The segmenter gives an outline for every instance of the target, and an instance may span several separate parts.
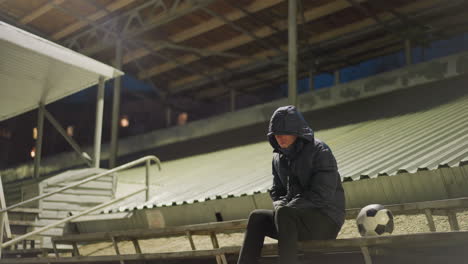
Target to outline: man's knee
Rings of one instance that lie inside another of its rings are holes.
[[[257,210],[253,210],[250,214],[248,220],[249,225],[256,224],[260,224],[264,223],[268,220],[269,216],[266,212],[265,210],[259,209],[255,209]]]
[[[279,219],[288,218],[292,217],[296,215],[296,209],[291,207],[283,206],[278,208],[275,213],[275,218]]]

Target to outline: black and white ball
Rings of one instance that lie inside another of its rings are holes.
[[[362,208],[356,219],[357,224],[359,232],[362,236],[371,236],[388,235],[393,232],[394,226],[393,215],[390,210],[386,209],[382,205],[378,204],[372,204],[366,206]]]

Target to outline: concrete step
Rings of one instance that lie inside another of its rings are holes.
[[[55,227],[38,234],[42,237],[47,236],[47,237],[58,236],[62,236],[64,233],[64,229],[60,227]],[[36,227],[35,230],[40,228],[42,227]]]
[[[111,190],[112,188],[112,182],[92,181],[90,182],[88,182],[75,187],[72,189],[89,189],[100,190],[98,189]],[[47,188],[54,187],[63,187],[67,186],[71,184],[77,183],[77,181],[73,182],[63,182],[55,183],[44,188],[47,190]]]
[[[112,190],[110,189],[95,189],[74,187],[74,188],[63,191],[57,194],[62,194],[83,195],[89,195],[104,196],[108,196],[108,197],[112,196]],[[47,187],[43,192],[48,193],[56,191],[60,189],[59,187]]]
[[[68,194],[62,194],[59,193],[52,195],[43,199],[44,202],[61,202],[77,204],[98,204],[109,201],[110,199],[109,197],[105,196],[82,195]]]
[[[15,221],[13,220],[24,221],[35,221],[36,217],[37,219],[38,214],[34,214],[20,213],[8,213],[8,217],[9,221]]]
[[[28,226],[35,226],[36,224],[36,222],[34,221],[16,220],[9,220],[10,225]]]
[[[58,220],[63,219],[69,216],[69,212],[75,213],[75,211],[71,211],[69,210],[65,211],[53,210],[49,210],[45,209],[41,212],[40,216],[41,218],[50,219],[56,219]]]
[[[68,183],[74,181],[78,181],[98,174],[106,171],[105,169],[91,168],[86,168],[82,169],[74,170],[69,170],[49,178],[41,182],[44,186],[53,185],[57,183]]]
[[[48,201],[44,201],[42,204],[43,210],[54,211],[62,211],[71,212],[82,211],[90,208],[99,204],[101,203],[92,203],[86,204],[72,203],[62,202]]]
[[[33,208],[17,207],[19,208],[15,208],[8,211],[10,214],[11,212],[18,213],[35,214],[38,214],[42,211],[38,208]]]

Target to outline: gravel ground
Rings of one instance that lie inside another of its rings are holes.
[[[190,245],[185,236],[180,237],[162,238],[154,239],[140,240],[140,247],[144,253],[168,252],[175,251],[182,251],[191,250]],[[430,232],[426,220],[425,215],[397,215],[394,220],[395,222],[395,229],[393,234],[404,234]],[[95,256],[108,255],[114,255],[115,251],[111,243],[98,243],[86,245],[80,248],[80,253],[83,255]],[[233,233],[231,234],[219,234],[218,238],[220,246],[232,246],[241,245],[244,233]],[[360,237],[354,219],[346,221],[338,237],[339,238],[345,238]],[[211,249],[212,247],[210,238],[207,236],[194,236],[193,238],[197,249]],[[450,230],[449,222],[446,216],[434,216],[434,219],[437,231],[441,232]],[[468,230],[468,210],[457,213],[460,230]],[[132,242],[129,241],[119,242],[119,247],[121,254],[133,254],[135,251]],[[266,237],[266,243],[273,243],[277,241]]]

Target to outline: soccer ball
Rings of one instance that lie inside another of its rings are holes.
[[[393,233],[394,225],[393,216],[390,210],[386,209],[382,205],[378,204],[372,204],[366,206],[362,208],[356,219],[357,224],[359,232],[362,236],[372,236],[387,235]]]

